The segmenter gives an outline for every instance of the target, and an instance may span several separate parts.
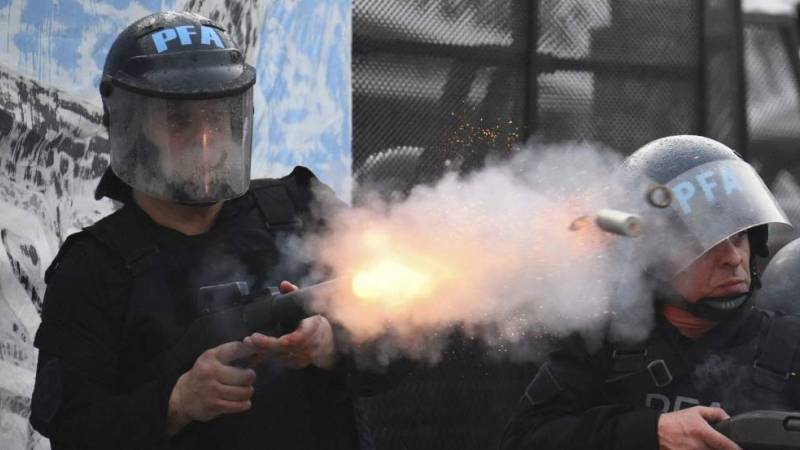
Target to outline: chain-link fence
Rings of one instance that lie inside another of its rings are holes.
[[[747,81],[747,113],[750,142],[750,158],[775,194],[780,204],[796,227],[800,224],[800,128],[800,63],[798,57],[800,46],[798,39],[798,22],[790,17],[752,14],[747,16],[745,26],[745,53]],[[796,231],[775,236],[771,243],[778,246],[797,236]]]
[[[678,133],[705,134],[744,151],[746,140],[743,88],[742,21],[740,1],[731,0],[353,0],[353,162],[356,202],[361,194],[377,187],[387,196],[404,194],[414,185],[435,180],[448,170],[469,171],[481,166],[487,157],[501,158],[509,154],[514,144],[536,135],[541,142],[589,139],[626,153],[655,138]],[[454,336],[451,350],[438,366],[416,372],[397,389],[364,404],[379,448],[440,449],[494,449],[514,406],[535,368],[485,357],[486,350]]]
[[[381,184],[387,169],[415,174],[399,182],[407,187],[436,179],[446,170],[470,170],[481,165],[488,155],[503,157],[515,143],[535,134],[547,141],[588,139],[627,153],[656,137],[679,133],[708,134],[744,151],[745,141],[740,3],[732,0],[699,1],[681,0],[636,1],[632,0],[504,0],[482,1],[354,0],[354,30],[353,63],[354,122],[353,158],[355,181],[372,187]]]
[[[560,0],[544,0],[539,3],[537,45],[533,67],[536,77],[536,96],[530,100],[535,106],[534,131],[551,140],[576,139],[581,138],[601,142],[619,151],[629,152],[656,136],[696,130],[699,126],[698,83],[698,53],[701,15],[696,2],[680,1],[643,2],[619,0],[604,1]],[[573,99],[579,99],[579,104],[572,108]]]
[[[381,180],[370,168],[393,166],[400,172],[411,170],[416,175],[406,180],[407,185],[434,180],[447,169],[473,167],[480,164],[488,153],[506,153],[522,135],[525,124],[527,79],[526,51],[529,46],[531,3],[525,0],[457,1],[356,1],[353,5],[353,122],[353,164],[357,181],[364,184]],[[418,148],[413,157],[403,148]]]
[[[798,71],[798,53],[800,49],[797,38],[796,22],[787,17],[774,17],[762,15],[750,15],[745,28],[745,47],[748,90],[747,95],[748,106],[747,111],[750,137],[760,153],[752,155],[768,163],[770,148],[760,144],[766,142],[793,142],[796,146],[800,139],[800,75]]]

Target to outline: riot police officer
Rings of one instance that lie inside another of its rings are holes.
[[[209,19],[189,13],[160,12],[133,23],[118,36],[108,54],[100,86],[112,161],[96,192],[97,197],[109,196],[125,205],[121,209],[67,239],[45,276],[48,286],[35,344],[40,352],[30,421],[35,428],[50,439],[54,448],[107,449],[194,448],[288,448],[309,449],[356,448],[366,441],[352,402],[353,395],[376,389],[380,382],[364,383],[349,358],[338,353],[330,323],[318,315],[302,322],[297,330],[278,339],[260,335],[210,348],[186,368],[169,364],[167,352],[198,316],[227,304],[217,304],[198,294],[200,288],[234,284],[244,291],[263,289],[307,274],[307,263],[289,263],[280,243],[292,235],[299,236],[325,223],[311,202],[337,207],[341,204],[308,169],[298,167],[284,179],[249,181],[255,72],[223,29]],[[237,362],[256,355],[264,361],[250,369]],[[281,291],[295,289],[289,282],[282,283]]]
[[[724,144],[698,136],[672,136],[653,141],[629,156],[622,169],[651,205],[639,210],[646,225],[645,236],[634,244],[637,262],[655,301],[655,327],[646,339],[640,341],[615,338],[608,334],[600,345],[590,346],[579,336],[571,336],[549,356],[527,388],[505,432],[501,448],[597,449],[736,449],[737,445],[713,429],[711,424],[738,413],[756,409],[800,409],[795,353],[800,337],[800,322],[795,317],[778,315],[753,308],[752,294],[759,285],[756,257],[767,257],[767,224],[789,225],[786,217],[754,169]],[[642,302],[651,302],[650,295],[643,295]]]

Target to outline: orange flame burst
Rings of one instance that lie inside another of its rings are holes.
[[[357,272],[352,281],[352,288],[355,295],[363,300],[371,302],[387,302],[387,306],[404,306],[416,300],[429,297],[431,293],[434,281],[431,276],[395,260],[385,260],[379,262],[370,268]]]
[[[425,252],[408,240],[408,236],[391,236],[387,233],[375,230],[366,230],[362,236],[362,242],[367,258],[359,263],[354,273],[351,287],[356,297],[365,303],[379,305],[389,309],[399,310],[430,300],[438,289],[452,280],[461,268],[443,256],[439,249],[429,248]]]
[[[542,286],[550,280],[567,275],[578,265],[585,264],[608,246],[612,239],[589,219],[573,222],[588,208],[580,201],[573,205],[551,204],[515,221],[497,222],[491,215],[465,211],[451,205],[440,217],[435,210],[425,221],[416,215],[393,220],[378,216],[370,212],[354,210],[347,215],[338,232],[322,246],[323,260],[334,267],[337,275],[350,277],[351,283],[326,311],[363,339],[383,333],[385,323],[404,331],[477,320],[490,314],[504,301],[503,292],[521,285],[531,286],[531,280],[541,280]]]

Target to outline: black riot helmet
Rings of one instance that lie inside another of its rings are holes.
[[[756,306],[764,309],[783,312],[789,314],[800,314],[800,239],[795,239],[780,249],[772,258],[764,271],[762,278],[764,287],[755,295],[754,302]]]
[[[702,299],[694,304],[689,304],[670,288],[672,278],[718,244],[742,232],[747,231],[751,249],[750,269],[753,276],[751,291],[759,284],[755,261],[756,256],[768,257],[767,238],[767,224],[790,225],[784,213],[756,171],[735,152],[723,144],[701,136],[680,135],[662,138],[649,143],[632,154],[624,163],[625,174],[635,184],[637,192],[645,192],[640,204],[635,207],[642,216],[645,233],[637,244],[648,274],[655,281],[659,300],[675,304],[699,317],[717,321],[732,317],[749,302],[750,294],[728,298]]]
[[[98,187],[96,197],[111,196],[120,191],[119,182],[157,198],[188,204],[208,204],[242,195],[249,187],[253,113],[252,88],[256,79],[255,69],[244,62],[243,56],[224,29],[210,20],[196,14],[181,12],[158,12],[136,21],[118,36],[108,53],[100,86],[104,109],[104,122],[108,128],[111,159],[111,166]]]

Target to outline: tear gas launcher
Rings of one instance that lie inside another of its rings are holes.
[[[315,314],[314,307],[315,300],[331,297],[341,285],[341,279],[333,279],[284,294],[277,294],[269,289],[250,294],[246,282],[237,282],[201,287],[198,292],[198,303],[201,309],[201,316],[196,319],[176,344],[167,353],[163,361],[177,369],[187,369],[204,351],[228,342],[239,341],[255,332],[276,336],[288,333],[296,329],[300,321]]]
[[[800,412],[770,411],[754,411],[735,416],[731,418],[712,425],[715,429],[736,443],[745,450],[755,450],[800,449]]]

